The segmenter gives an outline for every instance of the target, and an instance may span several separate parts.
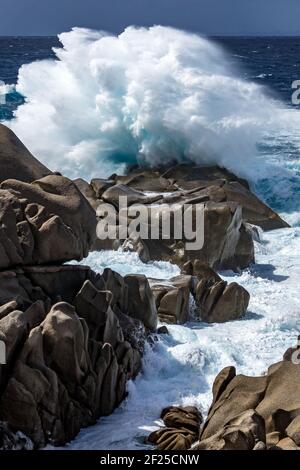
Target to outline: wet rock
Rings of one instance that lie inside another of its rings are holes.
[[[222,280],[220,276],[211,268],[206,264],[202,262],[198,259],[194,259],[196,260],[186,262],[182,267],[182,273],[183,273],[187,275],[191,275],[195,277],[199,280],[205,279],[210,285],[218,282]]]
[[[144,204],[152,214],[161,213],[163,204],[176,204],[177,210],[182,209],[185,204],[191,204],[195,210],[196,204],[203,204],[205,208],[204,221],[204,244],[201,249],[190,250],[186,246],[187,241],[183,235],[181,240],[174,239],[171,232],[169,240],[161,231],[157,239],[147,239],[143,238],[123,240],[118,240],[137,252],[143,261],[156,260],[165,260],[181,265],[187,261],[197,259],[216,269],[243,269],[254,261],[253,235],[256,239],[255,226],[259,226],[265,230],[270,230],[289,226],[280,217],[252,193],[247,182],[223,168],[215,167],[202,167],[182,164],[153,170],[146,170],[136,169],[124,176],[115,176],[107,180],[93,180],[88,188],[85,183],[78,184],[84,194],[94,207],[104,202],[112,203],[118,211],[120,196],[127,196],[129,205]],[[117,249],[110,240],[105,244],[103,240],[99,240],[93,249]]]
[[[151,444],[155,445],[158,450],[188,450],[191,446],[198,438],[200,426],[202,422],[202,416],[198,409],[194,407],[178,407],[172,406],[163,410],[161,414],[161,418],[164,422],[165,426],[153,432],[149,435],[148,440]]]
[[[242,221],[242,215],[241,206],[235,203],[216,203],[209,201],[204,204],[203,226],[204,230],[203,238],[204,242],[201,248],[194,245],[193,249],[189,248],[187,244],[196,241],[185,239],[184,233],[181,240],[172,238],[172,233],[169,239],[161,230],[157,238],[140,238],[131,240],[132,250],[137,252],[143,261],[158,260],[169,261],[180,266],[190,260],[198,259],[207,264],[215,269],[241,269],[246,267],[254,261],[254,249],[251,235],[246,231]],[[177,205],[176,211],[181,212],[186,201],[182,200]],[[192,207],[193,207],[194,227],[196,223],[195,216],[196,202],[194,200]],[[157,219],[161,210],[157,204],[155,210],[150,213],[157,212]],[[199,239],[203,237],[198,235]]]
[[[98,206],[102,203],[101,199],[97,198],[97,197],[93,188],[91,184],[90,184],[81,178],[79,178],[73,181],[76,186],[88,201],[95,211],[97,211]]]
[[[260,226],[264,230],[269,230],[286,227],[289,225],[284,221],[278,215],[251,192],[249,185],[247,181],[238,177],[226,169],[217,166],[205,167],[187,164],[178,164],[167,168],[163,168],[152,171],[147,170],[143,172],[138,169],[129,174],[123,182],[133,188],[142,191],[165,191],[167,190],[188,192],[185,196],[187,198],[191,196],[208,196],[211,201],[216,202],[235,202],[242,206],[243,210],[243,220],[251,224]]]
[[[160,230],[158,238],[145,238],[118,240],[127,247],[137,252],[143,261],[156,260],[163,260],[182,265],[187,261],[197,259],[216,269],[231,269],[236,270],[245,268],[254,261],[253,235],[256,239],[255,226],[259,226],[265,230],[287,227],[287,223],[280,218],[276,213],[254,195],[250,190],[249,184],[224,168],[216,167],[201,167],[193,165],[180,164],[167,167],[163,167],[151,170],[134,169],[124,176],[115,175],[107,180],[100,179],[92,181],[88,189],[85,183],[80,182],[79,187],[94,207],[105,201],[112,204],[119,210],[119,196],[126,196],[129,204],[141,204],[146,206],[153,217],[156,211],[158,217],[162,210],[163,204],[176,204],[177,210],[182,210],[185,204],[191,204],[195,210],[196,204],[204,204],[205,208],[204,221],[204,243],[201,249],[189,250],[186,246],[187,241],[183,235],[181,240],[174,239],[171,232],[169,240]],[[93,249],[116,249],[121,245],[117,245],[108,240],[97,240],[97,243],[93,245]],[[144,223],[150,231],[150,220]]]
[[[173,450],[173,451],[186,450],[190,449],[191,445],[197,440],[196,436],[188,431],[175,428],[171,428],[165,427],[151,433],[148,439],[149,443],[153,444],[158,450],[162,451]]]
[[[111,204],[117,208],[119,207],[119,197],[127,197],[127,206],[134,204],[140,203],[145,204],[150,204],[157,201],[161,196],[150,196],[144,195],[144,193],[121,184],[116,184],[118,185],[111,186],[105,191],[101,195],[103,200]]]
[[[169,332],[168,328],[164,325],[162,326],[157,329],[157,333],[160,334],[164,334],[168,335],[169,333]]]
[[[165,426],[172,428],[177,428],[190,430],[194,434],[198,434],[203,419],[201,414],[197,408],[191,406],[183,407],[172,406],[162,409],[161,418],[164,422]]]
[[[90,185],[95,194],[96,198],[100,199],[101,198],[103,193],[112,186],[115,185],[115,181],[113,180],[109,180],[97,178],[93,179],[92,178]]]

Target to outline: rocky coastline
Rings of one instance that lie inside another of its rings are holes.
[[[166,324],[184,324],[189,320],[191,300],[194,306],[193,317],[206,323],[231,321],[245,316],[251,295],[237,283],[226,283],[216,272],[223,269],[242,271],[254,262],[254,240],[259,238],[260,230],[273,230],[288,227],[287,223],[251,191],[248,183],[224,168],[177,164],[152,169],[130,168],[125,176],[112,175],[107,179],[95,179],[90,182],[79,179],[73,181],[49,170],[32,156],[12,131],[0,124],[0,339],[6,346],[6,364],[0,365],[0,447],[7,449],[44,448],[47,444],[62,446],[74,438],[81,429],[112,413],[126,396],[126,383],[142,372],[142,359],[146,342],[154,345],[156,336],[167,332]],[[198,409],[171,407],[161,412],[165,426],[150,435],[149,442],[161,450],[227,450],[300,449],[300,405],[298,397],[300,388],[300,368],[293,358],[297,352],[295,348],[285,353],[283,361],[271,366],[264,377],[249,377],[238,375],[230,365],[218,374],[213,387],[213,401],[205,422]],[[130,205],[141,204],[149,209],[159,209],[163,204],[192,205],[199,203],[204,205],[204,244],[199,250],[186,250],[185,239],[165,238],[161,232],[156,240],[133,239],[99,240],[96,236],[99,206],[110,204],[115,208],[119,220],[122,216],[118,202],[120,196],[126,196]],[[143,262],[162,260],[177,264],[182,273],[166,282],[134,273],[124,277],[108,268],[98,275],[87,266],[72,264],[74,260],[81,261],[93,250],[121,249],[137,252]]]

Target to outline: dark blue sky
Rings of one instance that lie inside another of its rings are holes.
[[[68,30],[73,26],[81,26],[107,30],[113,32],[119,32],[129,25],[149,25],[158,24],[169,25],[202,33],[215,35],[300,35],[300,0],[0,0],[0,35],[49,35]]]

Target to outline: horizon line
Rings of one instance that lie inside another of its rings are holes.
[[[297,38],[300,37],[300,32],[296,34],[297,33],[286,34],[288,33],[282,34],[277,33],[271,34],[261,34],[263,33],[255,34],[248,33],[244,34],[240,34],[218,33],[209,33],[209,34],[198,31],[189,31],[192,33],[202,35],[208,37],[213,37],[246,38],[272,38],[277,37],[284,38],[293,37]],[[56,38],[60,33],[54,33],[52,34],[0,34],[0,38]],[[67,32],[72,30],[62,31],[63,32]],[[119,33],[112,33],[117,35]]]

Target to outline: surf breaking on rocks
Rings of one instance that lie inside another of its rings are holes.
[[[128,27],[118,36],[99,31],[77,28],[58,36],[63,48],[55,48],[56,59],[44,60],[21,66],[16,89],[27,101],[16,110],[14,119],[7,123],[20,137],[33,153],[53,170],[59,170],[70,177],[99,177],[99,169],[104,177],[116,170],[120,171],[126,163],[136,163],[154,166],[162,162],[190,160],[200,164],[218,164],[245,175],[255,177],[258,152],[257,145],[266,130],[287,120],[279,106],[264,93],[263,87],[241,78],[238,68],[231,65],[226,52],[212,41],[197,35],[162,26],[156,26],[149,28]],[[299,123],[299,113],[295,113],[292,118]]]

